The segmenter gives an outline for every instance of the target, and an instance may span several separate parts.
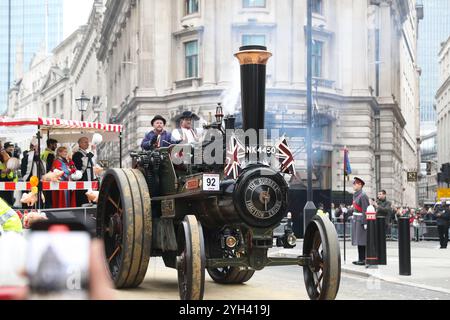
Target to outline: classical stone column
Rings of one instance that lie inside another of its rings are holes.
[[[291,49],[292,29],[292,13],[291,0],[276,0],[275,12],[277,24],[276,33],[276,48],[267,48],[271,51],[276,53],[274,61],[275,65],[275,72],[274,76],[275,80],[275,86],[278,87],[280,86],[285,87],[290,84],[291,64],[292,54]]]
[[[216,20],[216,0],[208,0],[200,2],[204,5],[201,12],[204,22],[203,44],[202,57],[200,61],[203,60],[203,86],[208,87],[215,86],[217,81],[216,78],[216,45],[218,37],[217,38],[216,25],[217,21]]]
[[[352,23],[354,11],[353,8],[353,0],[341,0],[337,6],[337,15],[339,18],[337,21],[338,25],[337,29],[340,31],[336,33],[336,46],[338,54],[339,72],[338,82],[337,86],[341,88],[344,95],[349,96],[352,94],[353,82],[353,74],[359,69],[353,65],[353,42],[355,41],[353,33],[354,32]]]
[[[353,24],[352,43],[352,53],[353,77],[352,96],[367,96],[370,94],[368,88],[369,87],[368,80],[368,46],[367,23],[367,1],[353,0],[353,11],[352,20]]]
[[[394,38],[393,35],[393,27],[391,17],[391,8],[389,3],[382,2],[379,9],[380,13],[379,23],[380,37],[380,61],[381,59],[380,68],[380,78],[379,82],[380,90],[380,97],[384,103],[392,103],[392,84],[393,86],[391,73],[393,72],[392,67],[393,67],[392,60],[392,43]]]
[[[305,86],[306,72],[306,62],[306,43],[305,36],[306,14],[307,12],[306,1],[293,1],[293,7],[292,9],[294,13],[293,17],[292,26],[293,38],[292,49],[293,53],[292,80],[294,87],[298,88],[303,86]]]
[[[229,53],[237,52],[238,48],[233,47],[232,43],[234,29],[230,24],[233,20],[233,12],[234,6],[227,1],[219,1],[216,3],[217,11],[221,13],[216,16],[216,27],[217,37],[222,40],[217,43],[217,53],[219,69],[218,79],[219,85],[225,87],[229,86],[232,80],[239,81],[239,65],[235,63],[233,55]],[[235,75],[235,79],[233,79],[233,75]]]
[[[140,36],[139,43],[140,41],[140,54],[138,63],[139,95],[155,95],[155,49],[154,45],[155,43],[154,39],[155,35],[155,17],[158,13],[155,10],[155,0],[146,0],[144,1],[139,1],[139,8],[140,28],[139,32]]]
[[[294,17],[292,23],[292,31],[294,40],[292,44],[293,54],[295,58],[292,61],[292,79],[293,85],[297,88],[305,86],[306,80],[306,41],[305,37],[306,15],[306,1],[293,1],[293,6],[292,10],[294,13]]]

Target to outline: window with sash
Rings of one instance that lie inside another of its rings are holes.
[[[188,15],[196,13],[199,11],[199,7],[198,0],[185,0],[185,7],[186,15]]]
[[[198,41],[194,41],[186,42],[185,45],[185,74],[186,78],[194,78],[198,77]]]
[[[243,0],[243,7],[246,8],[265,8],[266,6],[266,0]]]
[[[313,13],[316,13],[322,15],[323,13],[323,0],[313,0],[312,3],[312,9]]]
[[[322,75],[323,63],[323,42],[318,41],[314,41],[313,43],[312,52],[312,73],[313,77],[318,78],[322,78],[323,74]]]
[[[246,34],[242,36],[242,44],[243,46],[254,45],[266,46],[266,36],[264,35],[258,35]]]

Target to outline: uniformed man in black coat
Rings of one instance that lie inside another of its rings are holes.
[[[448,244],[449,239],[448,236],[450,220],[450,208],[448,203],[445,207],[444,204],[441,209],[436,211],[435,215],[437,219],[436,220],[440,241],[440,248],[442,249],[446,249]]]
[[[358,265],[365,265],[366,263],[367,227],[366,214],[367,208],[369,205],[369,199],[363,190],[365,183],[361,178],[355,177],[353,184],[353,188],[355,192],[353,196],[353,205],[352,228],[352,245],[358,246],[358,261],[354,261],[353,264]]]

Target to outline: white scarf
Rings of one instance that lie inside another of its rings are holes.
[[[86,150],[80,149],[79,148],[79,152],[83,155],[82,160],[82,169],[83,175],[86,171],[87,177],[87,181],[92,181],[95,179],[93,169],[95,165],[95,155],[92,159],[91,162],[91,166],[89,166],[89,157],[87,156],[88,152]]]
[[[23,181],[28,181],[28,179],[32,176],[38,176],[38,168],[35,164],[34,159],[35,151],[29,151],[28,154],[27,170],[25,175],[23,177]],[[41,174],[45,174],[46,170],[46,165],[43,161],[39,160],[43,166]]]

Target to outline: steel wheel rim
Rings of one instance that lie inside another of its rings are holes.
[[[108,227],[104,229],[104,240],[106,257],[111,275],[115,278],[118,274],[122,265],[123,224],[124,226],[123,217],[123,211],[122,202],[119,189],[116,181],[113,180],[106,191],[108,195],[105,200],[105,207],[103,221],[104,225]]]
[[[341,265],[339,243],[336,231],[330,221],[325,218],[319,216],[315,216],[307,228],[304,237],[303,254],[311,259],[308,264],[303,266],[303,274],[306,287],[309,297],[313,300],[330,300],[335,299],[339,290],[340,281]]]

